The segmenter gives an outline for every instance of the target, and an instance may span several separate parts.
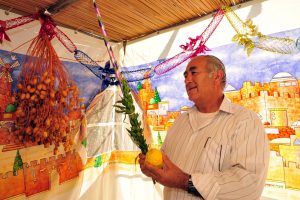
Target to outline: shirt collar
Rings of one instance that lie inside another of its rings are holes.
[[[224,97],[219,110],[222,111],[232,114],[234,113],[233,105],[229,99],[225,97]]]
[[[232,114],[235,112],[233,108],[233,105],[229,99],[224,96],[223,100],[219,109],[221,111],[226,112]],[[197,111],[197,109],[195,105],[194,106],[186,112],[190,113],[194,111]]]

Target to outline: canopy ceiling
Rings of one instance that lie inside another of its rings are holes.
[[[100,10],[107,34],[109,39],[116,42],[128,41],[133,40],[164,29],[194,20],[212,13],[224,5],[231,6],[239,4],[251,0],[96,0],[97,4]],[[98,25],[95,11],[92,0],[8,0],[0,0],[0,8],[24,15],[36,13],[38,10],[45,9],[49,10],[55,22],[59,25],[99,37],[103,36]]]

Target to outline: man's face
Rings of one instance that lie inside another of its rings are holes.
[[[206,99],[210,98],[211,95],[213,91],[214,82],[213,75],[211,78],[209,75],[209,69],[207,65],[207,59],[202,57],[199,58],[191,60],[187,67],[185,72],[184,73],[186,90],[190,100],[194,102],[194,103],[199,102],[201,102]]]

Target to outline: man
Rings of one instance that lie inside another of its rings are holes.
[[[162,169],[157,168],[145,162],[145,156],[141,154],[139,162],[143,173],[165,186],[164,191],[164,199],[170,200],[183,199],[239,199],[243,200],[250,199],[259,199],[263,190],[268,167],[269,155],[269,148],[267,139],[261,122],[257,114],[238,105],[233,104],[224,96],[223,92],[226,82],[226,75],[224,65],[219,59],[214,56],[208,55],[202,55],[194,58],[190,61],[184,73],[186,90],[190,100],[194,102],[195,105],[185,113],[181,114],[170,129],[162,146],[164,165]]]

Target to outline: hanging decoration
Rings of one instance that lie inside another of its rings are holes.
[[[151,66],[146,68],[135,70],[123,71],[121,72],[124,77],[125,77],[128,82],[134,82],[139,81],[150,78],[154,76],[154,68]]]
[[[39,14],[37,13],[35,14],[24,16],[19,17],[11,19],[5,21],[6,26],[5,26],[7,31],[8,30],[9,30],[26,24],[38,19],[39,18]]]
[[[17,116],[16,122],[18,129],[15,133],[20,141],[26,146],[37,144],[43,144],[46,148],[54,143],[54,154],[57,154],[59,145],[63,144],[65,151],[69,150],[73,142],[70,136],[70,129],[68,123],[68,113],[72,111],[80,109],[80,103],[81,99],[78,98],[79,90],[74,83],[68,76],[65,68],[60,61],[50,41],[55,37],[55,25],[53,21],[50,17],[40,13],[41,28],[38,36],[34,39],[30,45],[20,73],[17,94],[18,107],[16,112]]]
[[[95,61],[86,54],[83,52],[79,50],[75,50],[74,55],[75,59],[80,63],[86,67],[88,69],[96,76],[101,79],[103,78],[100,68],[101,68]]]
[[[205,45],[205,44],[217,27],[223,18],[224,14],[223,10],[221,9],[217,11],[217,12],[208,26],[201,35],[197,36],[195,39],[191,38],[189,38],[190,41],[184,45],[179,46],[184,50],[182,52],[178,54],[173,57],[166,60],[156,66],[155,66],[154,70],[156,74],[160,75],[165,73],[171,70],[187,60],[188,59],[193,57],[199,54],[209,50]]]
[[[53,35],[50,37],[57,37],[57,38],[65,47],[70,53],[74,53],[74,55],[75,59],[85,66],[87,67],[86,63],[91,61],[93,62],[93,66],[97,66],[99,65],[95,62],[89,57],[84,53],[78,50],[76,46],[65,33],[55,26],[53,24],[55,23],[51,23],[44,26],[50,26],[48,27],[49,31],[51,29],[52,33],[49,34]],[[31,15],[19,17],[12,19],[4,21],[0,20],[0,42],[1,44],[5,38],[7,41],[11,41],[5,31],[18,27],[38,19],[42,11],[39,12],[39,13]],[[84,54],[84,56],[81,55]]]
[[[255,26],[250,18],[245,23],[240,19],[230,7],[224,7],[223,9],[226,17],[234,29],[237,33],[232,40],[239,43],[237,44],[243,45],[249,57],[255,47],[264,50],[284,54],[290,54],[296,51],[295,41],[291,39],[287,38],[281,38],[263,35],[258,29],[256,25]],[[252,37],[258,37],[258,41],[252,40]]]
[[[244,22],[228,7],[225,7],[217,11],[209,25],[202,34],[194,38],[188,38],[190,42],[180,46],[183,50],[182,52],[160,63],[154,67],[147,67],[143,69],[124,71],[118,70],[116,75],[118,80],[122,79],[118,76],[122,74],[124,78],[126,78],[128,82],[140,81],[152,77],[156,74],[161,75],[173,69],[190,58],[209,50],[205,45],[205,44],[221,21],[224,15],[225,14],[230,23],[237,33],[233,38],[233,41],[237,42],[241,45],[243,45],[249,56],[255,47],[263,50],[285,54],[289,54],[295,52],[299,46],[299,42],[288,38],[281,38],[263,35],[257,29],[257,28],[250,19]],[[59,41],[63,44],[68,51],[74,54],[75,59],[86,67],[95,75],[99,78],[102,79],[107,76],[106,69],[102,68],[85,53],[77,49],[76,45],[71,41],[67,35],[55,26],[51,27],[52,33],[52,37],[57,37]],[[6,31],[23,25],[38,19],[41,12],[35,14],[16,18],[4,21],[0,20],[0,40],[1,44],[5,40],[10,41],[10,39],[6,32]],[[114,68],[118,68],[110,44],[108,43],[107,36],[103,23],[99,18],[101,18],[100,13],[96,10],[98,17],[98,23],[102,30],[104,37],[104,42],[106,46],[112,63]],[[52,26],[50,23],[46,26]],[[257,37],[257,39],[252,39],[253,37]]]
[[[117,79],[116,80],[115,72],[113,68],[110,68],[110,64],[109,60],[105,65],[104,68],[100,66],[94,61],[86,54],[83,52],[79,50],[76,50],[74,56],[78,62],[79,62],[92,72],[92,73],[100,79],[102,80],[101,91],[105,90],[109,85],[118,85],[119,83]]]
[[[101,91],[105,90],[109,85],[118,85],[119,83],[119,82],[116,77],[114,68],[111,68],[110,65],[110,61],[107,61],[104,68],[100,68],[102,72],[101,71],[102,75],[102,79],[103,79],[101,87]]]
[[[53,27],[55,34],[55,35],[58,39],[67,49],[70,53],[74,53],[77,49],[77,48],[73,42],[71,41],[67,35],[55,26],[56,27]]]

